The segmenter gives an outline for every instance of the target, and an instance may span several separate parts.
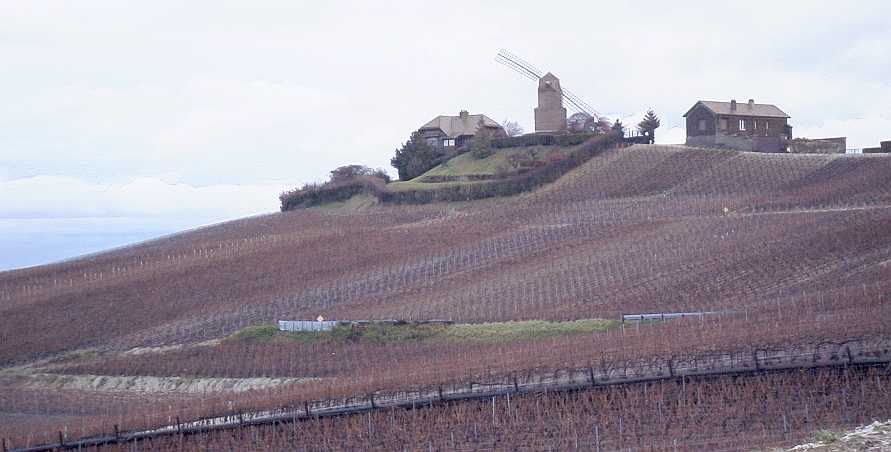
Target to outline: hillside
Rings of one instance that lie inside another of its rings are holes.
[[[467,183],[494,178],[500,174],[507,175],[516,174],[520,169],[517,164],[520,160],[524,160],[531,164],[536,161],[543,163],[555,158],[568,155],[580,146],[530,146],[510,147],[494,149],[492,154],[483,158],[478,158],[467,152],[454,157],[411,180],[394,182],[387,185],[387,189],[391,191],[399,191],[411,189],[433,189],[446,185]]]
[[[70,423],[87,432],[109,427],[108,407],[151,421],[146,397],[183,415],[205,415],[233,402],[247,410],[308,399],[484,378],[488,376],[587,365],[593,361],[620,363],[670,355],[888,337],[891,308],[891,157],[875,156],[761,154],[661,146],[637,146],[605,152],[548,186],[524,195],[473,202],[416,206],[376,206],[358,210],[309,209],[242,219],[71,262],[0,273],[0,366],[21,375],[31,368],[58,374],[211,378],[304,378],[300,384],[287,384],[235,400],[206,398],[199,407],[182,394],[129,396],[134,403],[61,390],[44,396],[43,408],[28,405],[28,395],[40,392],[0,380],[0,402],[21,407],[0,415],[9,424],[38,434]],[[712,311],[723,315],[565,336],[463,344],[429,341],[324,343],[219,341],[249,326],[266,325],[281,319],[420,319],[437,318],[469,323],[545,320],[618,319],[622,313]],[[869,414],[891,414],[877,404]],[[13,434],[0,426],[0,436]]]

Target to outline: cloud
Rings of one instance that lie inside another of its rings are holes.
[[[847,148],[879,147],[881,141],[891,140],[891,117],[875,116],[869,116],[862,118],[856,118],[840,120],[836,119],[827,120],[820,123],[794,129],[794,136],[809,138],[848,137]]]
[[[216,185],[199,187],[183,184],[168,183],[154,178],[137,178],[122,184],[100,184],[66,176],[39,176],[0,182],[0,218],[133,217],[179,217],[197,219],[224,219],[278,211],[277,195],[288,187],[283,184],[253,185]]]
[[[0,4],[0,54],[4,67],[0,99],[0,181],[44,176],[73,178],[85,183],[122,186],[139,177],[192,186],[262,185],[281,180],[294,184],[322,179],[333,166],[354,163],[386,168],[393,151],[414,129],[435,116],[465,109],[501,120],[510,117],[531,132],[536,85],[492,61],[497,50],[504,46],[559,76],[564,85],[599,110],[633,125],[647,108],[653,108],[664,120],[657,139],[681,142],[682,115],[697,99],[749,99],[776,104],[790,114],[797,133],[847,135],[858,146],[875,142],[876,129],[854,121],[858,118],[881,118],[891,101],[891,37],[884,22],[891,11],[887,1],[865,1],[839,15],[831,2],[750,2],[703,9],[698,2],[570,3],[561,8],[543,9],[537,2],[514,2],[509,6],[458,2],[450,7],[467,14],[430,16],[430,6],[419,2],[348,2],[329,5],[281,1],[256,1],[248,7],[228,2],[155,2],[123,6],[117,2],[86,0],[74,3],[37,1]]]

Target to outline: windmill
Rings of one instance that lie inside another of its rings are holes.
[[[573,114],[569,117],[568,124],[572,129],[587,129],[602,119],[601,115],[592,107],[578,96],[566,88],[562,88],[561,93],[562,97]],[[494,59],[499,63],[513,70],[521,75],[534,81],[540,82],[544,76],[540,70],[530,63],[502,48]]]

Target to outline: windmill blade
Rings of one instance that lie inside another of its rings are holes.
[[[506,55],[500,53],[496,56],[496,60],[503,64],[507,65],[517,71],[521,72],[525,75],[533,77],[536,81],[541,78],[541,74],[533,68],[528,67]]]
[[[582,110],[590,115],[590,116],[598,118],[601,116],[595,109],[585,102],[578,96],[573,93],[567,89],[564,88],[563,91],[564,97],[571,99],[574,103],[578,104]]]
[[[541,79],[542,75],[542,71],[527,61],[514,54],[513,54],[505,49],[501,49],[498,54],[501,55],[505,58],[510,60],[521,66],[525,69],[534,74]]]
[[[513,54],[505,49],[500,49],[495,58],[495,60],[528,78],[537,81],[542,77],[542,71],[527,61]],[[581,112],[593,117],[600,118],[599,113],[579,97],[567,89],[562,87],[561,93],[564,100],[566,100],[567,107],[576,112]]]
[[[501,58],[498,56],[494,59],[499,63],[513,70],[521,75],[534,81],[538,81],[539,77],[529,72],[514,64],[509,60]]]

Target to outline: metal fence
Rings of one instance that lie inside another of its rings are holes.
[[[295,321],[278,321],[278,328],[280,331],[299,332],[313,332],[330,331],[343,322],[335,321],[318,321],[299,320]]]
[[[794,370],[841,367],[879,367],[891,373],[891,337],[856,339],[843,342],[823,342],[788,346],[778,349],[760,349],[660,357],[633,362],[601,362],[590,367],[558,369],[497,377],[486,383],[454,384],[391,392],[380,392],[352,397],[306,402],[302,405],[254,412],[238,412],[144,430],[119,431],[68,441],[60,431],[59,442],[9,450],[19,452],[69,450],[118,444],[168,435],[197,433],[238,428],[248,425],[259,425],[361,413],[383,408],[411,408],[445,402],[486,398],[512,394],[534,393],[544,391],[572,391],[618,385],[674,380],[684,382],[690,379]]]

